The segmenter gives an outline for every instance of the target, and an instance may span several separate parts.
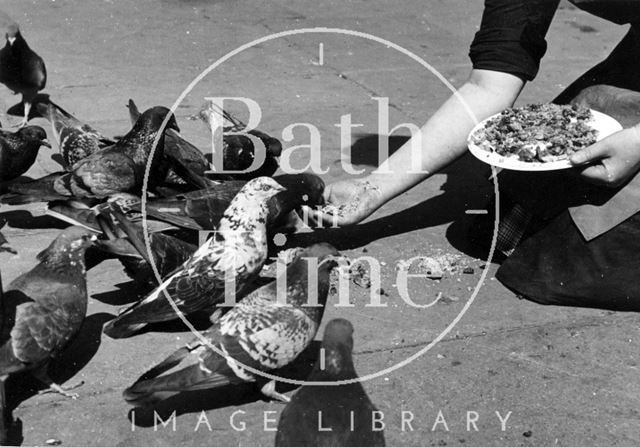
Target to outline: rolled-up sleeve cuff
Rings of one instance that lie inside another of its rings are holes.
[[[526,81],[532,81],[537,74],[540,60],[546,51],[546,42],[543,36],[530,36],[530,29],[524,28],[497,28],[481,29],[476,34],[469,53],[474,69],[490,70],[512,74]]]

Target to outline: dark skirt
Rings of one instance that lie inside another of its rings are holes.
[[[520,296],[541,304],[587,307],[616,310],[640,311],[640,214],[635,215],[604,234],[587,243],[573,222],[568,211],[564,211],[540,230],[525,239],[503,263],[496,274],[497,279]]]
[[[587,202],[598,203],[610,197],[612,190],[587,184],[571,171],[535,174],[504,171],[499,177],[500,192],[523,207],[534,216],[524,239],[498,269],[496,278],[521,297],[542,304],[599,308],[615,310],[640,311],[640,212],[604,234],[587,242],[571,219],[567,207]],[[640,33],[636,27],[632,27],[621,43],[608,58],[581,77],[556,99],[557,103],[579,103],[611,115],[627,126],[638,123],[640,117]]]

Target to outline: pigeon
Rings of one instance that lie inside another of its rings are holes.
[[[370,446],[375,447],[385,447],[384,432],[372,430],[372,419],[376,410],[359,381],[350,383],[338,385],[303,385],[292,398],[281,414],[276,435],[275,447],[323,446],[350,447]],[[353,328],[350,322],[344,319],[333,319],[326,326],[320,351],[323,358],[317,361],[307,381],[312,382],[326,382],[349,381],[357,378],[352,358],[353,342]]]
[[[75,163],[68,172],[51,174],[43,178],[25,183],[9,185],[9,193],[0,196],[0,203],[19,204],[44,201],[92,198],[97,199],[107,198],[111,195],[123,192],[140,194],[147,162],[151,162],[151,166],[148,185],[151,189],[165,179],[167,167],[162,152],[164,138],[160,138],[152,160],[149,160],[155,139],[165,118],[171,112],[163,107],[154,107],[144,112],[130,131],[121,139],[113,145],[99,150]],[[172,114],[167,123],[167,128],[179,129]]]
[[[52,390],[73,399],[78,396],[50,380],[47,371],[47,367],[50,360],[60,353],[74,335],[78,332],[87,312],[87,291],[85,273],[85,251],[97,237],[86,230],[78,227],[68,227],[37,257],[40,262],[30,271],[20,276],[8,285],[1,296],[0,333],[0,394],[4,410],[4,383],[8,375],[28,370]],[[1,414],[0,421],[5,422],[5,415]]]
[[[28,121],[32,104],[38,92],[44,89],[47,77],[45,64],[42,58],[31,49],[22,35],[17,24],[14,22],[8,25],[6,32],[6,45],[0,52],[0,83],[4,84],[15,93],[22,93],[22,102],[24,106],[24,117],[19,126],[24,127]]]
[[[35,180],[19,183],[15,183],[9,184],[6,189],[10,191],[0,195],[0,203],[11,205],[19,205],[40,202],[46,202],[58,200],[67,200],[72,199],[72,195],[63,195],[68,194],[68,190],[58,183],[65,173],[55,172]]]
[[[204,187],[209,186],[204,177],[205,173],[209,168],[209,164],[202,151],[186,140],[174,129],[167,129],[165,133],[164,150],[164,154],[172,160],[177,160],[192,173],[200,177],[199,181],[204,183],[199,186]],[[184,173],[177,174],[173,165],[169,170],[165,182],[171,184],[185,184]],[[132,99],[129,99],[128,107],[132,124],[139,118],[140,113],[136,105]]]
[[[70,224],[84,227],[99,234],[103,229],[98,222],[97,216],[109,209],[113,205],[117,205],[119,209],[127,209],[126,214],[129,220],[136,224],[140,224],[142,220],[142,214],[131,209],[132,205],[139,206],[141,201],[139,197],[126,193],[118,193],[110,196],[105,202],[101,202],[93,206],[87,205],[86,201],[66,200],[67,201],[56,200],[49,202],[45,214]],[[155,233],[178,230],[177,227],[165,222],[147,219],[147,229],[149,233]]]
[[[150,233],[149,237],[151,256],[149,255],[144,238],[144,229],[142,225],[130,221],[116,204],[112,204],[109,210],[98,215],[97,220],[108,240],[97,241],[98,248],[118,257],[123,265],[128,276],[136,283],[139,292],[148,293],[159,285],[151,265],[152,262],[163,279],[191,257],[198,247],[175,237],[161,233]]]
[[[44,129],[38,126],[28,126],[18,129],[14,134],[5,130],[0,130],[0,182],[9,181],[19,177],[27,171],[32,166],[36,159],[40,148],[44,146],[52,148],[47,139],[47,135]]]
[[[173,301],[176,307],[182,314],[186,315],[199,311],[213,311],[213,307],[224,300],[229,283],[235,283],[237,297],[242,295],[244,289],[255,280],[266,260],[268,251],[266,223],[268,211],[267,200],[285,188],[269,177],[259,177],[247,183],[231,202],[224,214],[216,233],[201,246],[197,250],[190,258],[147,297],[120,313],[118,317],[105,325],[104,333],[113,338],[123,338],[131,335],[149,323],[168,321],[179,317],[169,299]]]
[[[234,196],[246,182],[242,180],[231,180],[222,182],[218,185],[208,188],[185,193],[170,197],[150,201],[146,202],[146,212],[148,216],[156,220],[170,223],[178,227],[198,231],[210,231],[216,228],[226,208]],[[279,184],[286,188],[268,201],[269,210],[268,225],[269,229],[278,229],[286,223],[288,214],[306,204],[311,207],[320,206],[324,204],[323,194],[325,185],[321,178],[313,174],[304,174],[287,174],[273,177]],[[140,204],[133,204],[132,209],[141,212]]]
[[[161,167],[163,163],[163,139],[162,134],[159,141],[153,157],[150,161],[151,152],[158,133],[164,120],[170,112],[166,107],[153,107],[142,114],[130,132],[114,145],[103,149],[77,162],[72,168],[73,178],[82,180],[78,186],[90,190],[93,194],[104,197],[121,192],[138,192],[142,186],[144,174],[148,163],[151,163],[149,182],[150,187],[162,182],[166,173],[167,166]],[[167,121],[166,128],[180,130],[172,114]]]
[[[313,341],[322,317],[330,285],[330,272],[337,264],[338,251],[329,244],[321,243],[302,250],[297,258],[288,265],[285,275],[252,292],[216,321],[213,326],[192,342],[181,348],[143,375],[123,393],[125,400],[134,406],[149,406],[180,392],[217,388],[247,382],[254,382],[258,385],[263,381],[246,367],[265,372],[272,372],[293,362]],[[269,398],[287,401],[288,397],[275,391],[275,381],[267,381],[261,388],[262,393]],[[317,306],[309,306],[310,276],[317,280]],[[315,258],[317,270],[310,272],[311,264],[308,258]],[[279,290],[286,290],[286,297],[278,297]]]
[[[173,196],[146,201],[145,210],[148,217],[169,223],[181,228],[198,231],[205,230],[212,230],[216,228],[225,211],[233,199],[247,182],[238,180],[239,181],[225,181],[213,187],[182,193]],[[142,204],[132,204],[132,210],[142,213]]]
[[[255,149],[252,140],[244,135],[235,135],[234,132],[244,132],[246,125],[236,117],[220,108],[212,102],[208,101],[198,115],[210,128],[212,133],[221,117],[232,125],[223,127],[223,146],[222,150],[223,168],[228,171],[243,171],[251,167],[255,156]],[[264,163],[254,171],[235,174],[223,174],[221,178],[242,179],[249,179],[261,176],[271,176],[275,173],[279,166],[277,157],[282,153],[282,145],[280,141],[259,130],[253,129],[245,132],[259,138],[266,148]]]
[[[36,106],[39,114],[49,120],[51,124],[54,136],[65,164],[67,170],[77,162],[105,147],[115,144],[115,141],[105,136],[88,124],[82,122],[53,102],[49,101],[45,103],[38,103]]]

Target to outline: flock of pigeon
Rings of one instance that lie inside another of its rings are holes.
[[[268,259],[269,236],[288,227],[301,205],[322,206],[324,182],[314,174],[276,175],[281,142],[260,131],[250,131],[263,142],[267,152],[264,164],[256,171],[240,176],[208,175],[209,163],[203,153],[180,135],[178,124],[168,108],[157,106],[140,113],[132,101],[128,102],[132,128],[125,136],[110,138],[77,119],[41,93],[46,81],[45,63],[27,44],[15,22],[6,27],[6,45],[0,52],[0,82],[23,97],[24,119],[17,131],[0,130],[0,203],[15,205],[46,201],[49,214],[72,224],[64,230],[37,256],[38,264],[0,290],[0,405],[0,445],[13,419],[5,407],[4,381],[9,375],[28,371],[52,390],[74,399],[78,396],[48,378],[47,366],[79,331],[87,312],[86,269],[106,258],[118,257],[142,297],[105,325],[104,333],[113,338],[131,337],[147,326],[198,314],[210,315],[212,326],[145,373],[123,392],[126,402],[146,407],[177,393],[254,382],[266,397],[290,402],[282,413],[276,446],[325,445],[345,446],[384,445],[382,432],[371,432],[370,414],[375,409],[358,381],[342,386],[303,386],[291,399],[275,390],[275,383],[260,376],[259,372],[276,372],[293,361],[312,344],[320,325],[329,291],[331,271],[338,265],[339,252],[326,242],[297,249],[286,267],[287,303],[280,303],[276,296],[279,288],[275,280],[260,286],[260,272]],[[322,343],[324,362],[318,361],[307,380],[325,382],[354,379],[352,325],[342,318],[327,323]],[[227,134],[233,130],[245,129],[243,122],[208,103],[199,115],[207,122],[224,117],[223,158],[226,169],[242,170],[250,166],[255,155],[254,145],[248,137]],[[35,180],[15,182],[34,163],[41,146],[51,147],[43,128],[26,124],[33,115],[49,120],[65,169]],[[230,271],[237,304],[222,308]],[[311,287],[317,290],[319,307],[304,306]],[[199,247],[195,241],[200,230],[217,230]],[[329,416],[324,421],[333,431],[318,431],[318,410]],[[143,192],[148,220],[143,228]],[[143,191],[145,171],[148,167],[148,191]],[[4,238],[0,233],[0,246],[9,251]],[[309,277],[318,277],[318,285],[309,285]],[[149,232],[149,251],[145,242],[145,231]],[[306,258],[316,258],[318,262],[310,265]],[[154,266],[162,281],[156,281]]]

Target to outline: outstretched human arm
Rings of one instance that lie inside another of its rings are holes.
[[[341,209],[335,222],[341,226],[356,224],[367,217],[388,201],[401,194],[440,170],[461,156],[467,150],[466,141],[468,134],[476,123],[513,105],[524,84],[523,80],[514,75],[495,71],[474,69],[465,84],[440,107],[421,129],[418,139],[419,151],[412,150],[412,145],[416,143],[416,136],[408,141],[375,171],[363,178],[344,180],[328,185],[325,191],[325,200]],[[311,217],[328,225],[334,223],[334,215],[310,211]]]

